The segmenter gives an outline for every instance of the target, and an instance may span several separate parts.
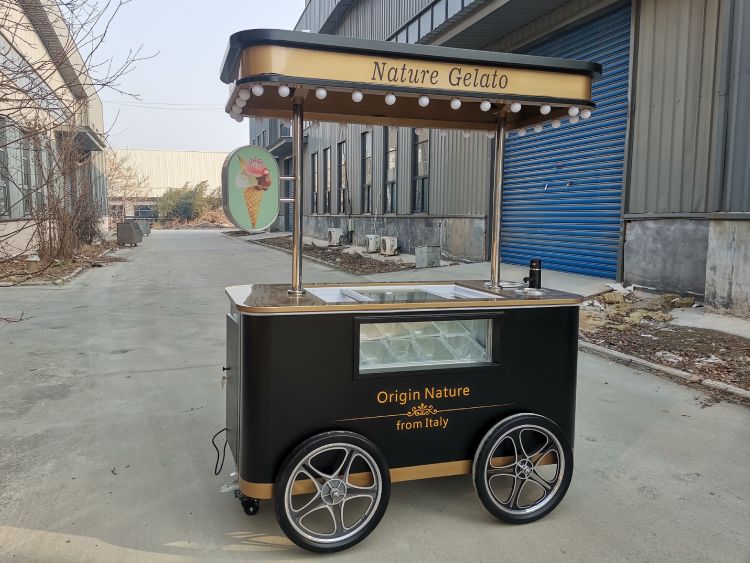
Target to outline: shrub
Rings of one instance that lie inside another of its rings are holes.
[[[181,188],[172,188],[166,191],[157,204],[157,209],[160,220],[175,221],[192,221],[201,215],[215,204],[213,196],[206,194],[208,187],[207,181],[203,181],[192,187],[187,183]]]

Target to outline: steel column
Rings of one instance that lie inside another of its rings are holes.
[[[503,170],[505,146],[505,117],[498,118],[495,139],[495,158],[493,208],[493,222],[491,256],[491,265],[490,288],[499,290],[501,254],[500,243],[502,205]]]
[[[288,293],[292,296],[299,296],[305,293],[302,284],[302,211],[303,187],[302,183],[303,155],[303,99],[295,97],[293,101],[293,115],[292,119],[293,141],[293,166],[294,188],[293,218],[292,261],[292,282]]]

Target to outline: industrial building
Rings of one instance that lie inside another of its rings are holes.
[[[742,0],[402,0],[310,0],[295,29],[352,37],[588,60],[603,64],[603,77],[593,85],[596,109],[587,122],[508,133],[503,190],[501,249],[503,262],[526,265],[531,258],[541,258],[545,268],[618,280],[650,288],[705,294],[708,306],[750,317],[750,119],[739,103],[750,99],[750,6]],[[330,226],[350,231],[354,244],[364,244],[366,234],[395,235],[404,252],[425,244],[440,244],[445,255],[474,260],[488,259],[494,219],[491,215],[493,139],[482,133],[307,123],[304,168],[304,230],[323,239]],[[250,141],[267,147],[277,156],[284,172],[291,170],[289,131],[278,120],[251,120]]]
[[[104,229],[107,225],[107,191],[103,151],[105,147],[102,104],[84,61],[57,5],[41,0],[25,0],[3,4],[0,16],[0,158],[0,258],[35,252],[37,245],[34,213],[43,214],[54,162],[63,148],[69,153],[75,147],[77,160],[74,171],[67,170],[64,180],[69,198],[83,190],[90,190]],[[69,199],[65,204],[72,207],[74,202]]]
[[[112,160],[117,163],[122,172],[119,177],[113,176],[110,180],[110,212],[113,217],[157,218],[157,201],[168,189],[181,188],[186,185],[194,186],[202,182],[208,183],[206,195],[221,188],[221,171],[227,153],[221,152],[162,150],[156,149],[112,149]]]

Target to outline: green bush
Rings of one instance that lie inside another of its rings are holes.
[[[213,194],[207,195],[208,181],[203,181],[192,187],[187,183],[181,188],[172,188],[168,190],[162,195],[157,204],[157,211],[161,220],[173,221],[190,221],[196,219],[215,204]]]

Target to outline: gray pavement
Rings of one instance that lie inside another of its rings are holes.
[[[120,253],[131,261],[89,271],[62,287],[0,288],[0,317],[17,317],[23,310],[26,321],[0,324],[0,561],[193,561],[307,559],[310,555],[289,544],[275,522],[272,507],[265,502],[258,517],[246,517],[235,499],[217,492],[231,470],[214,478],[210,436],[224,425],[223,393],[219,384],[224,356],[224,286],[248,282],[284,282],[289,279],[289,255],[232,239],[214,231],[157,231],[136,248]],[[750,483],[750,410],[726,402],[706,407],[693,389],[586,354],[580,354],[575,477],[566,498],[549,517],[528,526],[499,524],[481,507],[467,476],[394,485],[388,512],[377,529],[363,544],[334,558],[350,561],[500,561],[749,561]],[[334,281],[354,278],[306,261],[305,280]]]
[[[695,307],[693,308],[681,308],[672,310],[671,312],[673,319],[672,323],[677,325],[716,330],[750,339],[750,319],[745,319],[726,315],[711,313],[706,313],[703,307]]]

